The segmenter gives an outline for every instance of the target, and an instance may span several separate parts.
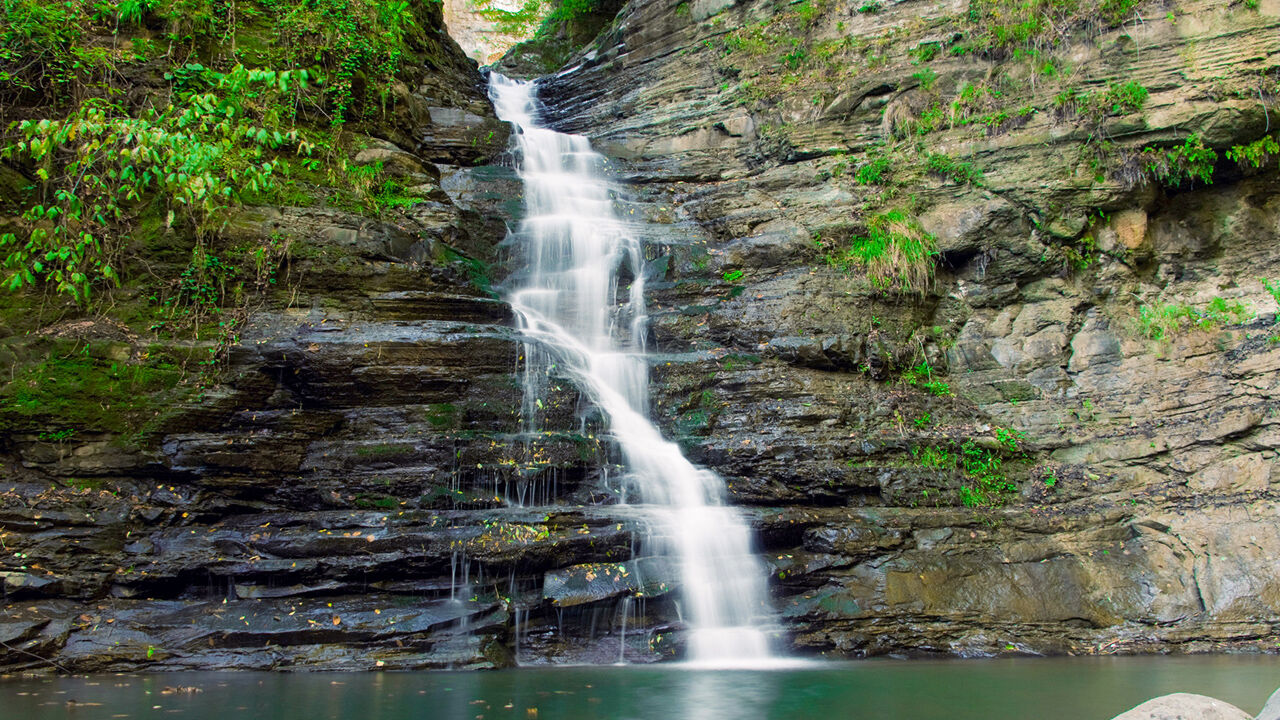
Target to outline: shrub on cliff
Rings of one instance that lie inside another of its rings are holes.
[[[872,216],[867,222],[865,234],[854,236],[847,246],[827,253],[825,257],[829,265],[845,271],[854,265],[864,268],[873,284],[883,289],[897,289],[910,292],[924,293],[932,281],[934,270],[934,259],[937,254],[936,238],[923,230],[918,221],[901,209],[894,209]]]
[[[250,71],[238,65],[230,73],[218,73],[211,92],[181,92],[175,103],[131,118],[121,106],[95,99],[88,100],[65,119],[20,122],[20,139],[0,153],[3,158],[24,161],[35,168],[37,201],[24,211],[19,231],[0,234],[0,252],[3,256],[4,286],[12,290],[44,282],[79,303],[88,302],[94,285],[117,282],[123,240],[131,223],[146,211],[162,213],[166,227],[187,223],[198,240],[209,230],[220,211],[249,197],[268,193],[274,188],[279,167],[287,169],[287,160],[278,156],[282,149],[309,155],[310,147],[295,130],[272,129],[271,110],[296,89],[306,87],[306,71]]]

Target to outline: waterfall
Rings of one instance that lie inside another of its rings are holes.
[[[650,526],[647,551],[669,556],[680,569],[681,613],[689,628],[688,657],[692,662],[717,666],[758,665],[771,656],[763,625],[769,621],[763,565],[752,553],[749,528],[734,509],[725,505],[725,485],[715,473],[692,464],[674,443],[664,439],[648,417],[648,376],[645,349],[644,261],[639,224],[626,222],[615,208],[615,192],[604,173],[606,158],[592,150],[586,137],[555,132],[539,125],[534,84],[512,80],[492,73],[489,90],[499,117],[517,126],[514,143],[525,191],[526,215],[515,236],[527,266],[513,279],[508,296],[525,338],[525,418],[535,417],[550,369],[571,378],[604,414],[625,465],[631,501]]]

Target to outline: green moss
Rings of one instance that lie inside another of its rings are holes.
[[[97,343],[78,347],[69,353],[65,346],[42,361],[20,371],[15,379],[0,389],[0,422],[14,429],[47,431],[51,427],[123,433],[134,432],[177,396],[175,392],[184,375],[180,368],[166,361],[112,361],[106,358],[115,352],[105,343]]]
[[[428,404],[426,412],[426,420],[432,427],[439,430],[456,429],[459,427],[459,414],[456,406],[450,403]]]
[[[80,490],[99,491],[108,489],[110,486],[108,480],[101,478],[67,478],[62,481],[65,486],[73,489]]]
[[[393,509],[398,507],[399,503],[397,499],[390,496],[366,493],[357,493],[354,502],[356,507],[364,509]]]
[[[726,371],[732,371],[741,367],[746,366],[756,365],[763,362],[763,358],[757,354],[737,353],[731,353],[723,358],[720,364],[720,369]]]
[[[493,289],[489,265],[480,260],[466,256],[446,246],[441,245],[441,260],[459,266],[474,288],[491,297],[497,297],[497,292]]]

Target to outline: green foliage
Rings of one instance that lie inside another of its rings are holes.
[[[972,43],[987,53],[998,56],[1007,56],[1020,49],[1037,49],[1056,46],[1076,27],[1091,27],[1102,29],[1119,26],[1133,14],[1140,0],[971,0],[967,17],[972,27]]]
[[[1091,234],[1087,234],[1078,241],[1077,246],[1063,246],[1062,251],[1072,270],[1079,271],[1087,270],[1091,266],[1099,259],[1096,238]]]
[[[1274,303],[1280,308],[1280,282],[1274,282],[1266,278],[1259,278],[1263,286],[1272,298]],[[1268,338],[1268,342],[1273,345],[1280,342],[1280,334],[1273,334]],[[1280,325],[1280,312],[1277,312],[1274,319],[1275,324]]]
[[[157,203],[167,226],[185,222],[201,233],[220,211],[249,195],[269,193],[275,186],[277,171],[288,167],[277,151],[307,152],[309,146],[294,132],[268,129],[274,123],[258,124],[274,105],[296,85],[306,86],[307,71],[259,71],[237,66],[231,72],[210,74],[215,91],[186,93],[168,107],[131,118],[120,106],[89,99],[64,120],[21,121],[18,141],[4,149],[0,156],[30,164],[40,182],[35,202],[22,213],[27,229],[0,235],[5,287],[14,290],[44,282],[81,304],[88,301],[94,286],[117,282],[124,228],[152,203]]]
[[[1199,134],[1192,134],[1185,139],[1182,145],[1167,149],[1145,148],[1138,155],[1138,161],[1146,176],[1168,185],[1177,186],[1198,180],[1205,184],[1212,184],[1212,176],[1218,153],[1204,144]]]
[[[913,59],[913,64],[923,64],[931,61],[937,57],[941,52],[941,44],[937,42],[926,42],[918,45],[910,50],[909,54]]]
[[[869,158],[859,166],[854,175],[854,181],[861,185],[881,185],[887,183],[891,165],[890,159],[884,155]]]
[[[541,0],[527,0],[517,10],[509,10],[494,5],[494,0],[473,0],[472,6],[480,16],[495,23],[496,28],[499,32],[520,35],[527,35],[538,27],[546,14],[546,3]],[[688,4],[682,4],[684,14],[688,15]],[[681,8],[677,6],[676,14],[681,15]]]
[[[928,170],[949,179],[958,184],[981,186],[984,180],[983,172],[971,163],[956,160],[945,154],[939,153],[930,153],[926,160]]]
[[[76,432],[75,428],[65,428],[55,431],[44,431],[37,434],[37,438],[44,441],[61,442],[71,438],[75,436]]]
[[[85,59],[69,50],[78,46],[84,34],[83,8],[72,2],[58,3],[41,0],[0,0],[0,73],[0,105],[14,100],[25,93],[48,93],[55,96],[63,95],[63,87],[85,69]]]
[[[409,0],[248,0],[228,9],[220,0],[127,0],[114,4],[76,0],[49,3],[42,0],[0,0],[0,69],[0,104],[24,96],[56,99],[77,95],[103,95],[124,64],[147,61],[161,48],[170,57],[186,63],[211,64],[208,48],[245,43],[236,53],[255,65],[295,71],[308,69],[316,80],[326,79],[319,97],[306,97],[335,124],[367,115],[371,109],[385,107],[393,78],[423,32],[418,25],[419,12]],[[116,39],[104,44],[99,38],[137,33],[132,54]],[[165,28],[152,36],[143,26]]]
[[[261,241],[226,229],[236,207],[247,204],[312,204],[322,198],[372,214],[421,201],[376,167],[366,189],[352,180],[345,157],[354,146],[342,124],[370,121],[387,108],[397,76],[412,82],[421,63],[445,64],[431,0],[120,0],[0,0],[0,152],[4,168],[0,183],[0,283],[19,294],[0,298],[6,310],[39,307],[38,318],[21,324],[21,334],[66,315],[72,303],[162,341],[199,341],[199,359],[223,357],[256,292],[272,285],[289,243],[283,236]],[[0,380],[1,425],[19,420],[56,433],[90,427],[117,431],[155,418],[159,401],[192,363],[185,351],[181,365],[142,356],[112,364],[96,356],[58,355],[34,368],[23,358]],[[33,334],[21,340],[21,359],[52,341]]]
[[[1270,162],[1272,158],[1280,154],[1280,146],[1275,137],[1268,135],[1246,145],[1236,145],[1224,152],[1227,158],[1245,168],[1257,169]]]
[[[1211,331],[1232,324],[1246,322],[1252,315],[1251,311],[1239,301],[1228,301],[1220,297],[1214,297],[1203,310],[1185,304],[1171,303],[1152,305],[1143,304],[1138,308],[1137,328],[1141,335],[1153,340],[1166,340],[1184,332],[1192,330]]]
[[[1020,449],[1020,443],[1026,439],[1026,434],[1020,430],[996,427],[993,431],[998,443],[1009,453],[1017,453]]]
[[[551,73],[568,61],[571,56],[604,29],[613,18],[602,0],[540,0],[541,12],[545,14],[532,37],[513,48],[512,52],[537,58],[537,63],[545,73]],[[692,14],[687,2],[676,6],[674,12],[677,17],[686,18]],[[532,8],[532,0],[526,0],[525,8]],[[710,41],[705,42],[710,47]]]
[[[545,26],[574,21],[594,12],[599,8],[600,0],[560,0],[555,8],[549,13],[544,25]]]
[[[912,74],[912,77],[917,80],[922,90],[930,90],[936,81],[937,74],[932,68],[924,67]]]
[[[909,385],[918,386],[927,392],[936,396],[944,397],[952,395],[949,384],[941,380],[934,378],[934,370],[927,361],[923,361],[917,365],[909,368],[901,373],[901,379]]]
[[[941,102],[934,101],[923,109],[916,118],[905,118],[895,124],[894,135],[898,137],[904,137],[912,134],[923,135],[942,129],[947,123],[947,113]]]
[[[939,446],[912,447],[911,452],[914,460],[924,467],[940,469],[960,469],[966,474],[966,481],[958,490],[960,502],[967,507],[992,507],[1002,505],[1018,490],[1018,486],[1007,474],[1006,465],[1011,462],[1024,460],[1027,456],[1022,446],[1026,439],[1025,433],[1014,429],[997,427],[993,429],[994,443],[991,437],[966,439],[959,445],[958,452]]]
[[[947,119],[945,110],[940,103],[935,103],[928,108],[921,114],[917,130],[917,134],[926,134],[933,130],[940,129],[945,123]]]
[[[872,216],[867,225],[867,234],[853,237],[845,250],[826,255],[827,263],[846,272],[851,265],[863,266],[874,284],[882,288],[894,287],[907,291],[924,292],[933,278],[936,238],[922,229],[919,222],[899,208]]]
[[[939,468],[956,468],[957,459],[949,449],[937,447],[928,446],[923,448],[913,447],[911,451],[914,458],[924,467]]]
[[[922,386],[925,391],[937,396],[944,397],[948,397],[953,395],[948,383],[940,380],[930,380],[925,382]]]
[[[813,0],[804,0],[795,7],[795,11],[803,26],[809,26],[815,21],[819,14],[820,10]]]
[[[330,198],[330,202],[353,212],[362,212],[377,218],[387,211],[395,208],[412,206],[423,201],[421,197],[407,194],[402,180],[387,176],[382,162],[358,165],[343,159],[329,169],[333,184],[346,190],[346,195],[340,198],[336,196]]]
[[[950,103],[945,118],[951,125],[982,125],[989,135],[1002,131],[1004,125],[1011,119],[1008,110],[1005,106],[1008,101],[1003,90],[988,82],[965,83]],[[933,123],[934,129],[938,129],[943,125],[941,116],[938,122]]]
[[[1050,78],[1059,78],[1064,72],[1062,62],[1055,58],[1047,58],[1042,61],[1037,63],[1036,70],[1041,75]]]
[[[736,282],[744,276],[744,271],[740,269],[737,270],[727,271],[723,273],[723,279],[727,282],[731,283]]]
[[[1014,429],[994,428],[997,444],[996,448],[990,448],[971,439],[964,442],[960,449],[961,466],[973,482],[960,488],[961,503],[969,507],[1002,505],[1019,488],[1004,474],[1003,465],[1007,459],[1024,457],[1021,444],[1026,438],[1025,433]]]
[[[932,376],[932,367],[925,361],[902,372],[901,379],[909,385],[916,385],[921,382],[928,379]]]
[[[755,24],[742,26],[724,35],[722,41],[724,54],[741,53],[756,56],[763,55],[769,52],[772,47],[771,39],[767,30],[768,22],[761,22]]]
[[[153,9],[153,4],[152,0],[121,0],[117,5],[117,17],[119,22],[133,24],[141,24],[143,17]]]
[[[1068,88],[1057,93],[1054,97],[1053,103],[1055,108],[1064,113],[1075,113],[1081,105],[1084,97],[1087,97],[1079,91],[1074,89]]]
[[[1149,94],[1148,89],[1133,80],[1122,84],[1113,82],[1109,84],[1108,90],[1104,97],[1104,102],[1109,105],[1110,114],[1118,115],[1136,112],[1144,106]]]
[[[1055,95],[1054,106],[1062,114],[1086,116],[1098,124],[1108,116],[1131,114],[1144,108],[1150,92],[1142,85],[1134,81],[1129,81],[1124,83],[1110,82],[1106,91],[1093,93],[1070,89],[1066,89]]]
[[[207,253],[203,247],[197,246],[193,251],[192,260],[179,277],[178,288],[179,301],[201,309],[215,308],[222,304],[235,280],[239,272],[237,267]]]
[[[286,60],[292,66],[308,66],[318,57],[326,71],[325,91],[332,113],[331,123],[339,125],[358,112],[357,103],[369,100],[368,93],[372,91],[385,103],[391,79],[400,68],[405,49],[406,36],[418,27],[409,0],[311,0],[281,18],[280,31],[291,40]],[[356,97],[357,81],[365,88],[365,96]],[[318,45],[312,38],[324,38],[328,41]]]
[[[1102,0],[1098,8],[1100,16],[1111,26],[1118,26],[1131,16],[1142,0]]]
[[[1280,282],[1274,282],[1266,278],[1259,278],[1264,288],[1270,295],[1278,307],[1280,307]],[[1280,315],[1278,315],[1276,320],[1280,320]]]
[[[780,56],[779,60],[786,67],[792,69],[796,69],[802,66],[807,60],[807,49],[801,44],[799,39],[791,39],[792,49]]]

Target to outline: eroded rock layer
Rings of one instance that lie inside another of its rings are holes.
[[[1226,155],[1275,131],[1280,24],[1274,2],[1126,5],[1118,18],[1073,25],[1018,52],[984,38],[964,2],[803,3],[635,1],[562,73],[543,83],[548,114],[561,129],[588,133],[634,190],[623,211],[646,222],[656,416],[695,460],[725,476],[734,502],[747,506],[768,563],[786,648],[809,655],[1178,652],[1274,648],[1279,592],[1274,391],[1280,362],[1271,279],[1280,280],[1280,204],[1274,159],[1242,164]],[[618,504],[616,452],[568,379],[553,377],[535,404],[545,434],[521,433],[521,344],[498,293],[506,227],[518,218],[520,186],[498,152],[506,133],[484,98],[482,80],[455,47],[401,89],[390,124],[359,152],[415,183],[421,201],[381,217],[318,206],[245,208],[221,231],[234,239],[294,238],[276,287],[245,321],[219,375],[173,409],[123,425],[105,400],[90,403],[71,424],[62,410],[7,412],[0,522],[4,545],[0,664],[12,669],[484,667],[564,661],[650,661],[680,654],[674,573],[658,558],[633,558],[635,520]],[[150,351],[206,356],[207,343],[160,348],[99,317],[28,330],[10,317],[0,352],[16,368],[45,352],[127,365]],[[936,242],[934,279],[907,289],[847,259],[876,216],[894,210]],[[1202,148],[1215,151],[1206,174],[1175,176]]]
[[[1275,393],[1280,359],[1274,335],[1280,218],[1275,165],[1234,162],[1238,152],[1276,128],[1277,12],[1218,3],[1141,4],[1114,18],[1072,25],[1069,17],[1028,51],[998,44],[984,4],[913,2],[887,3],[638,2],[543,91],[561,128],[588,132],[653,203],[651,220],[668,224],[654,297],[659,399],[672,432],[684,436],[694,458],[727,476],[739,502],[761,506],[763,543],[777,569],[775,592],[798,649],[843,655],[921,650],[953,653],[1191,651],[1228,647],[1273,650],[1278,608]],[[863,235],[877,213],[902,208],[936,239],[937,279],[921,292],[886,286],[832,252]],[[974,484],[977,445],[1000,446],[1006,428],[1024,432],[1022,458],[1006,458],[1000,473],[1020,488],[997,508],[955,509],[957,487]],[[1172,181],[1150,167],[1197,143],[1216,154],[1201,177]],[[922,361],[944,377],[953,398],[910,371]],[[1155,318],[1180,312],[1195,321],[1164,327]],[[1092,113],[1071,108],[1100,98],[1108,105]]]

